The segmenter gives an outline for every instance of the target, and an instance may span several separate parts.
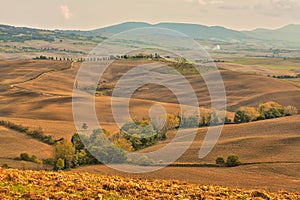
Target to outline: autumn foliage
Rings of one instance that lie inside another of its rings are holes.
[[[274,192],[259,190],[238,189],[216,186],[210,186],[193,184],[172,180],[148,180],[129,178],[125,178],[114,176],[97,175],[93,174],[85,173],[57,172],[33,171],[27,171],[12,169],[4,169],[0,168],[0,199],[4,199],[8,200],[13,199],[300,199],[300,192],[290,192],[282,191]]]

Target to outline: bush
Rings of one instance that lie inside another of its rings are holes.
[[[34,155],[32,155],[29,161],[34,162],[36,162],[38,160],[36,156]]]
[[[195,128],[199,126],[199,116],[197,115],[192,115],[188,116],[182,115],[184,116],[181,116],[179,125],[181,129],[182,128]]]
[[[147,166],[151,165],[155,163],[154,160],[150,159],[146,156],[145,155],[140,157],[133,163],[143,166]]]
[[[283,106],[275,102],[265,102],[267,103],[260,104],[258,108],[259,115],[257,119],[259,120],[264,119],[270,119],[284,116],[284,111]]]
[[[298,112],[297,108],[293,106],[286,106],[282,109],[284,110],[284,115],[287,116],[291,116],[297,114]]]
[[[55,166],[57,170],[61,170],[65,168],[65,164],[64,161],[65,163],[64,159],[60,158],[57,160],[57,161]]]
[[[118,163],[124,163],[127,159],[127,157],[124,151],[123,151],[119,148],[113,145],[98,146],[96,145],[91,147],[91,153],[101,162],[105,164]]]
[[[126,140],[128,140],[131,144],[132,148],[135,150],[139,150],[150,146],[154,144],[159,140],[161,139],[161,140],[165,138],[164,134],[161,134],[162,137],[159,137],[157,132],[154,129],[152,125],[142,121],[140,122],[131,122],[127,123],[121,128],[122,134]]]
[[[232,155],[234,154],[230,155],[227,157],[226,164],[224,164],[228,167],[232,167],[240,165],[241,163],[239,160],[239,159],[238,155]]]
[[[4,164],[0,167],[8,169],[9,168],[8,164],[4,163],[6,164]]]
[[[236,124],[250,122],[251,118],[251,117],[247,115],[245,111],[238,110],[235,115],[234,118],[234,123],[238,123]]]
[[[222,166],[226,165],[225,164],[225,161],[223,157],[218,157],[215,161],[217,165]]]
[[[27,161],[31,161],[30,156],[26,153],[21,153],[20,156],[20,160]]]
[[[44,164],[50,165],[54,165],[54,159],[52,158],[46,158],[48,159],[44,159],[42,160]]]

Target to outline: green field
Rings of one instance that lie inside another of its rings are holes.
[[[245,59],[236,60],[230,61],[233,63],[245,65],[255,65],[267,68],[278,69],[295,70],[300,69],[300,59],[292,59],[274,58],[247,58]]]

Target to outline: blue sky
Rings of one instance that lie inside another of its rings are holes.
[[[25,26],[52,29],[75,29],[88,30],[128,21],[140,21],[152,23],[165,22],[180,22],[200,24],[212,26],[218,25],[240,30],[249,30],[257,28],[278,28],[288,24],[300,24],[300,0],[85,0],[49,0],[45,1],[37,0],[28,0],[24,1],[18,0],[1,0],[0,15],[0,23],[18,26]]]

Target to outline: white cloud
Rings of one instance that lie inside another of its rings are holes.
[[[290,9],[299,8],[300,4],[299,0],[271,0],[271,4],[279,9]]]
[[[61,12],[62,14],[65,19],[68,20],[72,17],[72,13],[68,6],[69,5],[62,5],[60,6]]]
[[[269,2],[261,3],[258,4],[254,6],[254,9],[258,12],[262,14],[273,16],[282,17],[284,16],[289,17],[299,17],[300,3],[300,1],[298,0],[269,0]]]

